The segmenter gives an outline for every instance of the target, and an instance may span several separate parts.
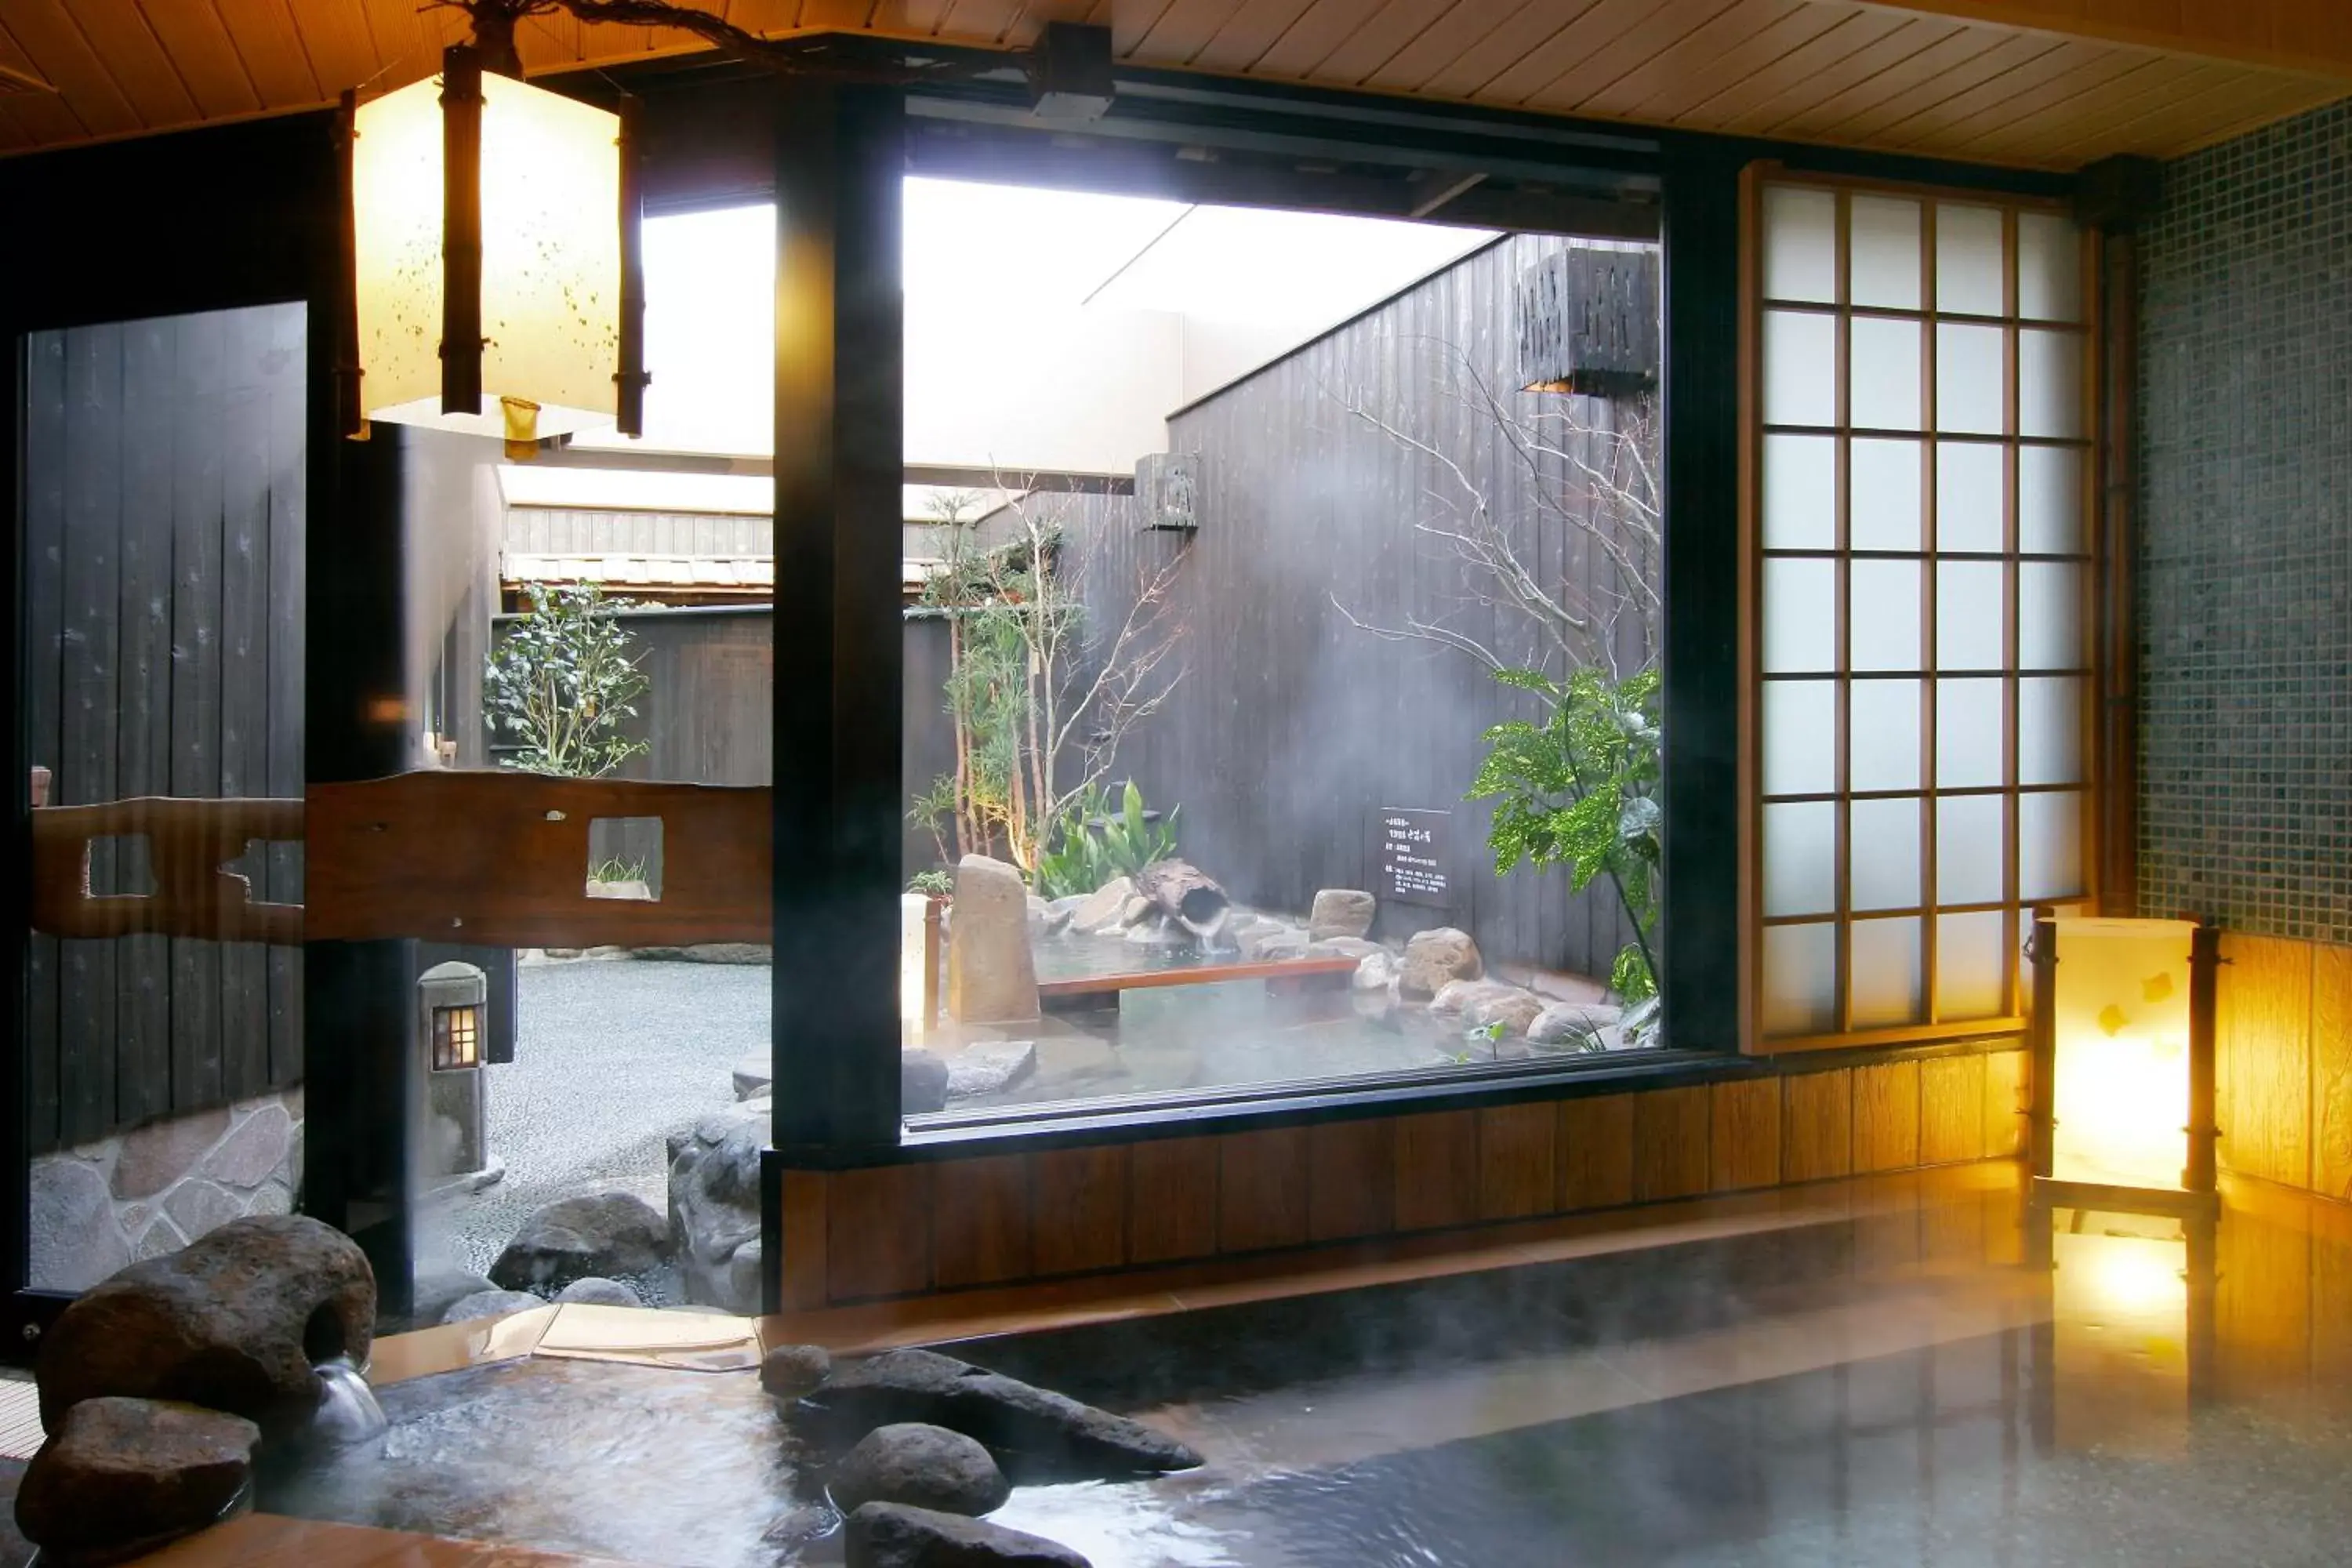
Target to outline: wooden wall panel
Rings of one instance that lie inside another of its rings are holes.
[[[2224,1217],[2219,1227],[2216,1305],[2222,1392],[2230,1397],[2247,1397],[2283,1388],[2300,1389],[2310,1367],[2313,1289],[2313,1240],[2299,1229],[2264,1220]]]
[[[1559,1177],[1559,1206],[1563,1211],[1619,1206],[1633,1201],[1634,1095],[1622,1094],[1563,1100],[1560,1104],[1557,1164]]]
[[[1384,1234],[1391,1227],[1394,1210],[1396,1126],[1392,1121],[1382,1119],[1322,1124],[1308,1129],[1308,1231],[1311,1241],[1329,1241]]]
[[[935,1283],[942,1289],[996,1283],[1027,1277],[1034,1272],[1028,1161],[1020,1154],[945,1162],[931,1166],[932,1270]]]
[[[1649,1091],[1634,1097],[1634,1197],[1639,1202],[1694,1195],[1706,1191],[1709,1182],[1711,1152],[1708,1088],[1697,1087]]]
[[[827,1295],[836,1302],[921,1292],[932,1284],[931,1171],[925,1165],[904,1165],[843,1171],[831,1175],[826,1213]]]
[[[1476,1220],[1479,1189],[1476,1112],[1462,1111],[1418,1114],[1401,1118],[1396,1124],[1394,1218],[1397,1230],[1406,1231],[1466,1225]]]
[[[1931,1059],[1919,1063],[1920,1126],[1917,1163],[1934,1165],[1978,1159],[1985,1153],[1986,1082],[1986,1056],[1974,1054]]]
[[[2219,984],[2219,1051],[2227,1062],[2228,1098],[2221,1105],[2220,1160],[2228,1169],[2290,1185],[2307,1186],[2311,1179],[2311,1039],[2314,958],[2313,945],[2284,939],[2224,934],[2221,946],[2224,964]]]
[[[2312,1187],[2321,1195],[2338,1200],[2352,1199],[2352,947],[2330,946],[2318,947],[2315,955],[2310,1032],[2311,1043]]]
[[[1717,1193],[1771,1186],[1780,1179],[1781,1135],[1781,1080],[1775,1077],[1719,1083],[1711,1087],[1711,1148],[1710,1187]]]
[[[1191,1138],[1139,1142],[1130,1149],[1128,1222],[1130,1262],[1144,1263],[1208,1256],[1217,1250],[1220,1170],[1216,1139]]]
[[[1127,1259],[1129,1148],[1116,1146],[1051,1151],[1035,1155],[1031,1162],[1030,1183],[1033,1223],[1032,1260],[1039,1275],[1052,1275],[1116,1268]]]
[[[1220,1139],[1220,1191],[1217,1250],[1221,1252],[1250,1251],[1302,1245],[1308,1237],[1307,1141],[1306,1129],[1294,1127],[1226,1135]]]
[[[824,1173],[786,1171],[782,1177],[781,1213],[782,1257],[772,1265],[781,1270],[781,1302],[785,1310],[814,1310],[829,1304],[828,1204],[831,1177]]]
[[[1916,1061],[1898,1061],[1854,1068],[1853,1160],[1856,1173],[1904,1170],[1919,1163],[1920,1131],[1920,1064]]]
[[[1558,1112],[1555,1103],[1540,1101],[1479,1111],[1479,1216],[1483,1221],[1528,1217],[1552,1212],[1557,1198],[1556,1163]]]
[[[1841,1068],[1826,1072],[1792,1075],[1783,1085],[1783,1180],[1792,1183],[1843,1176],[1852,1173],[1852,1070]]]
[[[2026,1120],[2030,1108],[2029,1054],[2021,1050],[1990,1053],[1984,1057],[1983,1156],[1990,1158],[2015,1157],[2024,1152],[2026,1146]]]

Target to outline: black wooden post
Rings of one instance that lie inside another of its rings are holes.
[[[779,214],[775,378],[774,787],[773,1142],[785,1160],[816,1164],[896,1142],[898,1129],[898,894],[900,887],[902,335],[899,251],[904,102],[895,90],[810,83],[786,87],[778,101],[776,181]]]
[[[1742,607],[1738,600],[1739,149],[1679,139],[1670,145],[1662,185],[1665,350],[1663,396],[1665,506],[1664,668],[1664,889],[1661,952],[1664,1026],[1668,1044],[1683,1049],[1739,1049],[1744,1024],[1738,987],[1740,818],[1753,805],[1738,799],[1739,631]]]

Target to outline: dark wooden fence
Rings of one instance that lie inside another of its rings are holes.
[[[302,789],[305,314],[299,306],[276,306],[34,333],[26,341],[24,528],[26,656],[22,713],[33,764],[51,770],[49,802],[66,805],[138,796],[300,795]],[[28,1146],[40,1152],[167,1113],[194,1110],[292,1084],[301,1077],[300,954],[290,950],[157,937],[65,941],[34,935],[27,946],[26,1106]],[[142,840],[95,847],[90,868],[95,891],[140,891],[146,879]],[[300,901],[299,847],[280,845],[250,856],[249,869],[266,898]]]

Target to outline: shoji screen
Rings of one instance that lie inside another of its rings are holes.
[[[2017,1015],[2021,909],[2088,895],[2093,580],[2089,243],[2061,209],[1973,195],[1813,182],[1758,169],[1748,184],[1747,525],[1748,711],[1744,732],[1753,808],[1747,872],[1756,1041],[1766,1050],[1984,1031]]]

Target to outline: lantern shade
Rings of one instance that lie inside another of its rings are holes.
[[[2153,920],[2061,919],[2055,921],[2057,961],[2052,1028],[2054,1060],[2051,1175],[2059,1181],[2129,1188],[2182,1190],[2189,1160],[2191,1027],[2190,959],[2194,921]]]
[[[419,81],[357,108],[352,162],[354,263],[362,409],[367,418],[509,438],[516,405],[537,405],[532,437],[542,439],[614,423],[622,264],[618,116],[511,79],[486,74],[482,79],[480,145],[482,393],[479,413],[442,412],[444,132],[439,78]]]

